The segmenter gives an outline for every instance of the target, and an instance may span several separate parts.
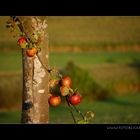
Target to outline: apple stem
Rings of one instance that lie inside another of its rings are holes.
[[[77,87],[74,91],[75,94],[78,90],[78,89]]]
[[[73,95],[74,93],[73,89],[69,88],[69,91],[70,95]]]
[[[72,111],[72,109],[67,97],[66,95],[65,99],[66,97],[66,101],[69,108],[69,110],[71,114],[75,124],[76,122],[76,120]]]

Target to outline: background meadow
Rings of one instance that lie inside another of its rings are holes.
[[[140,123],[140,50],[140,16],[47,16],[48,28],[48,32],[50,52],[50,67],[58,68],[62,73],[71,75],[73,82],[73,87],[79,87],[79,92],[83,95],[83,100],[81,104],[76,106],[84,112],[92,109],[95,113],[95,118],[90,122],[99,124],[110,123]],[[8,16],[1,16],[0,19],[0,123],[20,123],[22,92],[22,66],[21,51],[17,43],[17,37],[11,37],[13,36],[5,26]],[[62,124],[73,123],[70,113],[64,102],[57,108],[50,107],[50,123]]]

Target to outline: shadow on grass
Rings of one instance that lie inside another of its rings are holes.
[[[128,64],[128,66],[134,69],[135,72],[136,70],[139,80],[140,78],[140,60],[139,59],[134,57],[132,63]],[[138,91],[140,91],[140,86],[139,85],[140,85],[139,83],[137,88],[138,88]]]
[[[111,99],[108,99],[104,102],[108,103],[120,105],[127,106],[137,106],[137,104],[131,103],[127,101],[124,101],[113,98],[109,98]]]
[[[3,118],[11,117],[11,114],[4,112],[0,112],[0,117]]]
[[[140,72],[140,60],[136,58],[133,58],[133,62],[127,65],[129,66],[136,69]]]

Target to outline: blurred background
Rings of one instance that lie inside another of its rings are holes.
[[[80,93],[83,97],[81,104],[77,106],[83,113],[89,110],[95,111],[95,116],[90,123],[94,124],[125,123],[140,123],[140,16],[49,16],[47,17],[50,54],[50,67],[58,68],[62,74],[67,74],[71,76],[73,81],[73,88],[78,87]],[[7,16],[1,16],[0,19],[0,123],[20,123],[22,94],[22,65],[21,50],[17,44],[17,38],[12,35],[6,27],[6,22],[9,17]],[[57,108],[50,107],[50,123],[65,124],[74,123],[65,102],[64,102]]]

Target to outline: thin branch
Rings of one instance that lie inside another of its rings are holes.
[[[76,120],[72,111],[71,105],[70,104],[67,98],[67,96],[65,97],[66,99],[66,101],[69,108],[69,110],[71,114],[74,121],[75,124],[76,122]]]
[[[47,69],[45,65],[43,63],[38,54],[35,55],[39,58],[38,59],[45,70],[49,73],[51,73],[52,69]]]
[[[83,119],[85,118],[81,111],[74,106],[76,105],[73,105],[74,109],[79,113],[79,116],[80,114]]]
[[[29,36],[26,32],[24,27],[19,17],[13,16],[11,16],[16,23],[18,21],[19,22],[18,26],[22,33],[24,33],[26,37],[27,41],[33,43]]]
[[[48,69],[43,63],[38,54],[36,54],[38,58],[38,59],[42,65],[45,70],[51,75],[51,72],[54,70],[52,69]],[[56,71],[60,79],[62,79],[62,75],[57,71]]]

